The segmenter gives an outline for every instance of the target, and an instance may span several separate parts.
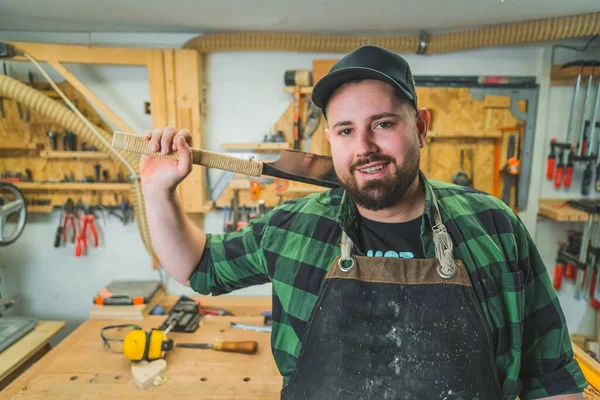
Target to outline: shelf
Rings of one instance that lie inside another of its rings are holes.
[[[559,222],[578,222],[587,221],[589,214],[567,205],[567,199],[562,200],[558,199],[540,199],[538,214],[539,215],[552,219]]]
[[[300,88],[300,93],[303,94],[311,94],[313,89],[313,86],[303,86],[301,87]],[[287,93],[293,94],[295,90],[295,87],[293,86],[285,86],[284,88],[284,92]]]
[[[35,150],[36,148],[36,144],[32,143],[24,144],[14,143],[16,144],[4,143],[0,143],[0,150],[4,149],[19,150]]]
[[[576,66],[568,68],[563,68],[562,64],[554,64],[551,68],[550,81],[552,86],[574,86],[577,77],[580,72],[582,72],[581,79],[581,84],[584,85],[593,69],[594,77],[600,77],[600,68],[596,67],[594,70],[592,66],[585,66],[582,71],[581,66]]]
[[[223,149],[240,151],[238,150],[261,152],[275,152],[292,148],[289,142],[254,142],[252,143],[230,143],[222,144]]]
[[[98,151],[41,151],[39,156],[43,158],[64,159],[70,158],[81,159],[108,159],[109,155],[105,153]]]
[[[50,213],[54,210],[52,205],[30,205],[28,206],[27,207],[27,212],[30,213]]]
[[[77,183],[63,182],[51,183],[29,182],[18,182],[14,184],[20,189],[23,190],[60,190],[64,191],[77,190],[85,191],[85,190],[108,191],[123,191],[131,189],[131,184],[127,183]]]
[[[446,139],[469,138],[498,138],[502,137],[502,132],[498,130],[483,131],[465,132],[460,132],[442,133],[434,131],[429,130],[427,134],[427,138],[438,139]]]

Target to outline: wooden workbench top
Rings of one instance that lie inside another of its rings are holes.
[[[270,346],[270,333],[229,328],[231,321],[253,324],[263,324],[263,317],[234,316],[223,317],[215,316],[205,316],[198,331],[190,334],[173,332],[168,336],[176,342],[187,343],[211,342],[217,339],[226,340],[256,340],[259,344],[258,354],[250,355],[227,353],[210,350],[175,348],[166,355],[168,367],[163,376],[168,379],[158,387],[151,387],[145,390],[139,389],[131,379],[130,362],[121,353],[111,353],[104,349],[99,330],[106,325],[127,323],[122,320],[88,320],[79,327],[30,369],[17,379],[0,394],[1,399],[37,400],[48,399],[99,399],[148,399],[165,398],[188,399],[279,399],[282,381],[273,359]],[[134,321],[147,330],[158,327],[167,316],[146,316],[143,321]],[[109,330],[106,335],[123,337],[128,331]],[[120,350],[120,343],[116,343],[112,348]]]
[[[21,366],[25,366],[30,360],[35,359],[42,355],[50,349],[50,342],[63,328],[66,322],[62,321],[38,321],[37,325],[29,332],[17,341],[0,353],[0,379],[1,385],[3,388],[5,379],[9,378],[17,372]]]

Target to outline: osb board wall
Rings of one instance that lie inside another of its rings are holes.
[[[472,99],[469,88],[441,88],[417,87],[419,106],[430,110],[432,117],[428,142],[421,152],[421,168],[428,178],[449,182],[461,168],[460,159],[461,149],[466,149],[463,168],[473,180],[473,187],[494,195],[494,177],[498,182],[498,197],[502,194],[504,175],[498,172],[507,161],[508,134],[516,134],[521,137],[515,143],[523,147],[523,133],[518,121],[509,111],[509,97],[497,97],[480,100]],[[322,117],[311,141],[310,152],[325,155],[331,155],[331,149],[324,133],[326,123]],[[292,143],[293,133],[293,98],[290,104],[275,125],[275,132],[281,129],[288,142]],[[272,184],[266,184],[262,193],[268,207],[277,204],[280,200]],[[305,196],[310,186],[291,182],[290,187],[299,187],[303,190],[287,194],[284,199]],[[216,203],[217,207],[229,206],[233,190],[227,189]],[[240,204],[251,204],[247,190],[240,190]],[[494,166],[494,153],[497,139],[500,146],[500,156],[498,165]],[[310,98],[310,94],[303,94],[302,119],[306,118],[307,111],[306,100]],[[518,107],[525,111],[526,102],[521,102]],[[511,198],[513,204],[515,196],[513,187]],[[469,156],[468,149],[472,150],[472,161]],[[305,148],[301,139],[301,151]],[[273,159],[277,158],[279,154],[274,154]]]
[[[469,88],[430,88],[418,87],[417,92],[419,106],[429,109],[432,115],[430,128],[432,140],[421,152],[421,168],[429,178],[450,182],[455,173],[460,170],[460,149],[473,149],[473,169],[465,151],[464,169],[470,176],[473,171],[474,188],[493,194],[494,169],[494,153],[496,137],[500,137],[500,169],[505,163],[507,158],[508,134],[513,132],[502,133],[501,129],[516,128],[519,122],[511,113],[506,102],[502,104],[471,99]],[[516,142],[522,149],[523,142],[522,129],[519,133],[521,139]],[[503,175],[500,175],[499,193],[502,193]],[[521,102],[518,107],[525,111],[525,103]]]
[[[62,181],[66,177],[73,176],[75,180],[81,180],[85,177],[94,177],[94,164],[100,164],[100,170],[107,170],[109,182],[116,180],[119,171],[125,179],[128,173],[119,164],[107,158],[49,158],[43,157],[44,152],[51,151],[49,138],[47,134],[50,130],[62,134],[57,141],[57,151],[63,151],[62,136],[65,132],[65,128],[54,121],[48,119],[21,105],[21,116],[17,104],[13,99],[3,98],[4,119],[0,113],[0,174],[9,171],[25,175],[25,170],[29,169],[32,173],[33,181],[37,183]],[[76,202],[80,199],[85,204],[95,205],[99,199],[104,206],[118,205],[124,196],[128,200],[129,185],[124,185],[124,190],[53,190],[21,188],[27,200],[50,200],[52,206],[60,206],[70,197]],[[89,121],[107,131],[112,130],[100,117],[89,103],[67,82],[61,82],[56,84]],[[60,103],[65,104],[55,91],[47,83],[35,82],[34,87]],[[85,140],[76,136],[76,146],[79,151]],[[51,206],[41,208],[42,213],[51,211]],[[31,207],[31,211],[40,211],[40,207]],[[29,111],[29,123],[25,117]],[[105,154],[99,152],[100,157]],[[102,182],[102,171],[100,177]]]

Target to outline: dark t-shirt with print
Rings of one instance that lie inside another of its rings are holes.
[[[359,231],[360,249],[369,257],[417,258],[425,258],[423,251],[420,233],[421,223],[421,215],[419,217],[410,221],[402,223],[394,223],[378,222],[361,217],[361,225]]]

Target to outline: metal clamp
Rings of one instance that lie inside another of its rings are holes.
[[[428,46],[430,38],[429,34],[425,31],[421,31],[420,34],[419,38],[420,38],[419,48],[416,53],[421,55],[426,53]]]

